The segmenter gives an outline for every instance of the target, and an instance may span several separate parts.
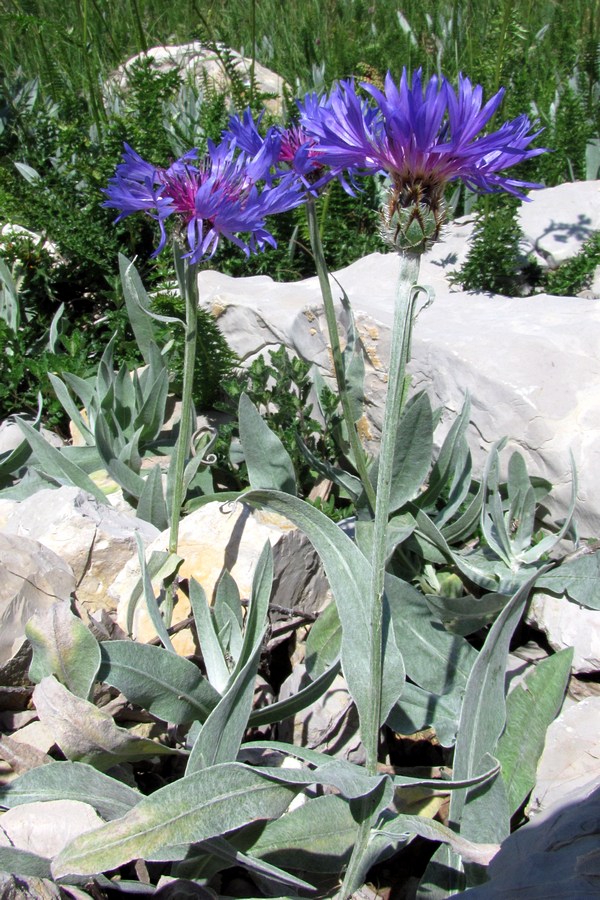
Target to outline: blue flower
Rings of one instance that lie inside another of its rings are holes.
[[[335,170],[353,167],[372,172],[383,171],[391,178],[390,192],[384,219],[396,247],[399,233],[416,222],[423,232],[426,245],[437,238],[444,216],[443,194],[449,181],[461,180],[470,188],[479,192],[506,191],[520,197],[524,188],[536,188],[540,185],[507,177],[503,170],[543,153],[544,149],[529,146],[538,135],[525,114],[504,124],[499,129],[488,134],[481,134],[499,107],[505,91],[499,90],[484,106],[482,86],[473,86],[467,77],[460,76],[457,93],[445,78],[432,77],[424,87],[419,69],[414,73],[410,87],[405,70],[398,86],[388,71],[383,91],[368,82],[361,85],[374,102],[370,109],[358,95],[352,81],[340,82],[332,92],[328,103],[314,106],[301,117],[302,124],[317,140],[316,155]]]
[[[238,152],[226,142],[216,145],[209,142],[207,155],[198,161],[196,150],[191,150],[167,168],[153,167],[126,144],[123,159],[105,192],[108,198],[102,205],[119,210],[117,221],[135,212],[144,212],[159,222],[161,237],[154,256],[164,248],[167,238],[164,222],[169,216],[176,216],[180,233],[187,242],[188,251],[185,255],[192,264],[214,255],[222,238],[231,241],[248,254],[263,250],[269,244],[275,247],[276,241],[266,227],[266,217],[292,208],[304,202],[304,194],[294,174],[274,179],[271,172],[278,149],[271,143],[263,143],[254,154]]]

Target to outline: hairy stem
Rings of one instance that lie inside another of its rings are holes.
[[[391,340],[388,386],[381,439],[371,565],[371,625],[370,629],[372,694],[373,698],[370,720],[363,736],[366,753],[366,766],[369,774],[376,775],[379,732],[381,721],[381,695],[383,671],[383,600],[385,580],[386,548],[386,536],[388,523],[396,436],[401,412],[406,400],[407,387],[406,376],[406,366],[409,360],[415,288],[418,276],[420,259],[419,255],[401,254],[399,275]]]

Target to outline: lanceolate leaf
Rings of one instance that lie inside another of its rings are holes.
[[[0,788],[0,807],[10,808],[27,803],[69,799],[82,801],[92,806],[104,819],[111,820],[123,816],[142,799],[143,795],[119,781],[104,774],[89,765],[76,762],[61,761],[51,763],[32,769],[8,784]]]
[[[91,703],[72,694],[52,676],[48,676],[34,689],[33,698],[40,720],[53,736],[57,744],[69,760],[87,762],[102,770],[108,769],[120,763],[175,752],[169,748],[147,739],[140,738],[117,726],[111,716],[96,707]]]
[[[271,430],[246,394],[242,394],[239,403],[239,430],[251,486],[255,489],[267,489],[280,490],[295,496],[297,488],[293,464],[279,437]]]
[[[159,647],[128,641],[107,641],[102,644],[102,663],[99,673],[99,678],[122,692],[128,699],[164,721],[179,724],[189,723],[195,720],[204,721],[220,699],[220,695],[202,675],[198,667],[188,660]]]
[[[36,684],[49,675],[54,675],[73,693],[87,700],[93,685],[100,663],[100,649],[98,643],[86,625],[70,611],[68,603],[59,601],[43,613],[34,615],[26,625],[26,635],[33,648],[33,657],[29,672],[30,679]]]
[[[282,814],[298,791],[298,787],[274,783],[247,767],[237,763],[228,763],[208,768],[167,785],[144,799],[121,819],[79,837],[70,843],[53,863],[54,878],[72,874],[88,875],[116,868],[133,859],[160,860],[162,849],[178,844],[197,842],[225,834],[257,820],[277,818]]]
[[[502,776],[506,787],[511,816],[517,811],[535,785],[537,764],[543,750],[547,729],[560,710],[569,676],[573,655],[573,648],[568,648],[540,662],[525,679],[523,684],[517,685],[507,698],[507,718],[506,727],[498,743],[497,755],[502,767]]]
[[[591,609],[600,609],[600,593],[598,586],[600,579],[600,552],[594,552],[563,563],[550,571],[540,578],[536,584],[536,589],[546,590],[558,595],[566,593],[569,599]]]
[[[104,494],[81,468],[48,443],[39,432],[22,419],[17,418],[17,423],[23,432],[35,455],[35,463],[43,473],[61,484],[71,484],[84,490],[91,494],[102,504],[108,504],[108,500]]]
[[[0,846],[0,872],[11,873],[17,876],[32,876],[38,879],[51,879],[50,860],[25,850],[10,846]],[[28,888],[27,884],[21,883],[17,889],[19,893],[10,892],[10,896],[33,897]],[[49,900],[60,895],[48,892],[44,896],[44,900]]]
[[[460,720],[454,758],[454,778],[467,779],[478,773],[486,756],[495,756],[498,740],[505,724],[506,712],[504,681],[510,640],[517,624],[521,617],[532,586],[538,574],[527,581],[513,596],[501,612],[491,628],[471,672],[467,685]],[[504,820],[503,811],[486,804],[485,791],[473,796],[464,791],[453,795],[450,807],[450,822],[461,824],[460,830],[464,837],[475,839],[485,832],[486,827],[500,842],[507,836],[509,827],[508,814]],[[471,813],[471,823],[465,827],[464,821],[465,807],[472,800],[479,810],[478,817]]]

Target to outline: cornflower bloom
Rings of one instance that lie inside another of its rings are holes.
[[[421,252],[437,238],[445,217],[444,192],[448,183],[459,179],[478,193],[506,191],[522,198],[523,188],[537,188],[541,185],[513,179],[502,174],[505,169],[545,152],[544,148],[529,149],[529,145],[541,132],[533,131],[527,115],[522,115],[486,135],[480,134],[500,106],[504,93],[502,88],[483,106],[483,89],[460,74],[457,93],[445,78],[432,77],[424,88],[420,70],[415,72],[410,87],[405,69],[398,86],[387,73],[383,92],[368,82],[360,86],[373,98],[374,106],[371,115],[365,115],[365,106],[351,81],[341,82],[332,92],[328,104],[314,106],[301,117],[302,124],[318,141],[314,152],[336,171],[355,166],[370,172],[384,171],[391,181],[388,200],[383,212],[386,236],[396,248]]]
[[[222,238],[231,241],[249,255],[277,242],[266,228],[266,217],[292,208],[304,202],[304,194],[293,172],[274,180],[271,173],[275,160],[276,145],[272,142],[264,142],[254,155],[236,151],[226,142],[216,145],[209,142],[207,155],[198,161],[196,150],[191,150],[167,168],[156,167],[144,160],[126,143],[123,159],[105,192],[108,198],[103,205],[120,211],[116,221],[136,212],[145,212],[159,223],[161,237],[153,256],[157,255],[165,246],[167,235],[164,222],[172,215],[178,216],[180,230],[187,240],[188,252],[183,255],[192,264],[213,256]]]

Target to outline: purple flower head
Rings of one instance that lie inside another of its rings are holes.
[[[268,129],[263,138],[259,130],[262,114],[255,121],[251,112],[248,108],[241,118],[235,115],[230,118],[228,130],[223,133],[223,139],[231,146],[254,156],[259,156],[267,153],[272,161],[275,177],[292,172],[301,182],[309,193],[315,193],[334,176],[312,152],[316,140],[305,132],[301,125],[293,125],[288,128],[273,126]]]
[[[304,196],[294,176],[279,178],[275,183],[270,173],[273,164],[274,146],[272,142],[263,145],[251,156],[223,142],[217,145],[210,143],[205,157],[197,161],[197,150],[191,150],[166,169],[153,167],[126,145],[123,159],[105,192],[108,198],[103,205],[120,211],[117,221],[135,212],[145,212],[159,222],[161,237],[154,256],[164,248],[167,238],[164,222],[171,214],[177,217],[180,232],[185,235],[189,250],[185,256],[193,263],[214,255],[222,238],[239,246],[247,255],[264,249],[267,244],[275,245],[275,240],[266,227],[266,216],[293,208],[303,202]]]
[[[419,69],[409,85],[406,70],[397,86],[388,71],[383,91],[368,82],[361,85],[375,103],[369,111],[359,97],[352,82],[342,82],[332,91],[329,103],[313,110],[312,116],[303,119],[306,129],[319,140],[315,151],[326,164],[338,169],[354,166],[371,172],[382,171],[389,175],[391,182],[389,202],[383,217],[394,232],[393,241],[397,240],[399,232],[416,222],[425,237],[425,245],[436,239],[444,218],[443,194],[447,183],[460,179],[471,189],[481,192],[506,191],[523,198],[522,189],[541,186],[502,175],[503,170],[546,151],[528,147],[541,131],[531,131],[531,123],[525,115],[505,123],[497,130],[486,135],[480,134],[499,107],[504,91],[500,90],[484,106],[482,86],[472,86],[468,78],[460,76],[457,92],[445,78],[433,76],[424,87]],[[425,224],[426,216],[433,216],[432,224]]]

